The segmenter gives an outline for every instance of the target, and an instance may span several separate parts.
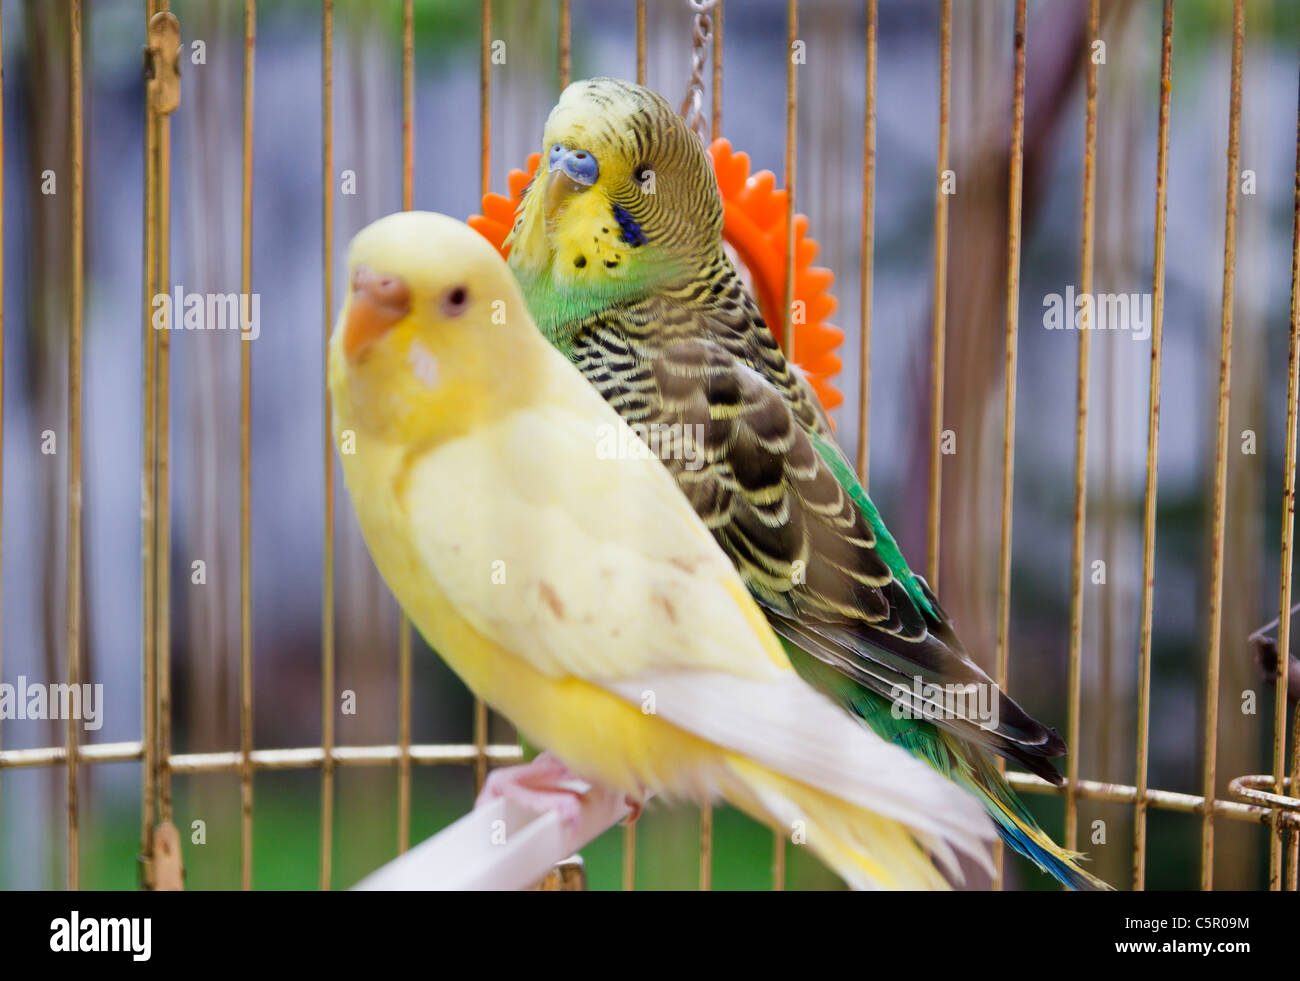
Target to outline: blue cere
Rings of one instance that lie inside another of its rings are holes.
[[[585,150],[568,148],[562,144],[554,144],[548,152],[548,171],[560,170],[578,184],[584,186],[590,186],[595,183],[599,173],[598,163],[594,157]]]

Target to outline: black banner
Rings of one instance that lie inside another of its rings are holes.
[[[0,948],[8,966],[41,963],[134,970],[194,968],[237,971],[270,967],[390,966],[409,958],[420,971],[469,970],[478,962],[494,976],[507,964],[561,969],[568,957],[584,974],[602,962],[615,971],[620,963],[735,967],[747,961],[770,968],[780,959],[798,958],[817,971],[847,959],[867,970],[890,962],[942,971],[1020,960],[1026,970],[1047,969],[1049,964],[1199,959],[1230,970],[1241,959],[1261,955],[1285,960],[1294,954],[1300,899],[1295,893],[987,893],[915,894],[791,893],[284,893],[12,893],[0,894]]]

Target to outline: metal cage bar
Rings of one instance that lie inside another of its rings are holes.
[[[1082,799],[1135,805],[1144,798],[1147,806],[1178,813],[1200,814],[1211,808],[1217,815],[1236,820],[1293,829],[1300,828],[1300,813],[1290,810],[1276,810],[1270,807],[1212,798],[1208,804],[1205,798],[1199,795],[1152,789],[1142,792],[1135,786],[1082,779],[1077,786],[1077,796]],[[1017,790],[1036,794],[1065,795],[1068,787],[1052,785],[1033,774],[1013,771],[1007,773],[1007,781]]]
[[[857,464],[859,476],[864,489],[869,489],[869,462],[872,301],[873,295],[875,214],[877,36],[878,22],[877,0],[867,0],[865,48],[865,101],[863,139],[863,191],[860,250],[860,342]]]
[[[951,96],[951,0],[941,0],[940,27],[939,129],[936,163],[934,229],[934,274],[932,296],[930,422],[931,426],[928,483],[928,524],[926,577],[931,588],[937,592],[939,586],[942,456],[941,450],[943,423],[946,326],[948,228],[948,195],[944,187],[949,166]]]
[[[400,855],[410,848],[411,771],[410,745],[411,741],[412,685],[412,627],[404,610],[400,615],[399,650],[398,742],[400,748],[398,770],[398,815],[397,848]],[[413,205],[414,131],[414,25],[413,0],[403,0],[401,91],[402,135],[402,209],[409,211]],[[481,710],[481,703],[476,703],[476,713]]]
[[[321,746],[256,749],[249,755],[253,771],[310,769],[322,766],[326,755]],[[1289,828],[1300,827],[1300,812],[1267,804],[1255,805],[1217,798],[1211,802],[1216,813],[1237,820]],[[240,750],[173,755],[169,764],[174,773],[238,773],[244,761]],[[397,743],[359,746],[335,746],[329,754],[338,766],[365,767],[396,765],[402,749]],[[413,764],[424,766],[465,765],[474,763],[479,750],[471,743],[461,744],[415,744],[410,747]],[[78,745],[77,765],[143,761],[145,749],[140,741]],[[67,746],[51,746],[28,749],[5,750],[0,757],[0,769],[38,768],[67,765]],[[1136,786],[1081,779],[1078,789],[1079,799],[1132,804],[1139,798]],[[1152,789],[1145,793],[1152,807],[1182,813],[1200,813],[1206,806],[1203,796]],[[1051,785],[1031,774],[1011,770],[1006,777],[1013,787],[1030,793],[1065,795],[1066,787]],[[518,744],[490,744],[485,748],[489,760],[493,765],[517,762],[523,757]]]
[[[171,783],[167,764],[171,748],[170,678],[169,453],[169,377],[170,330],[174,313],[166,304],[157,311],[163,329],[152,330],[150,313],[153,297],[170,292],[170,114],[176,106],[179,54],[166,49],[179,30],[168,0],[146,0],[148,68],[146,87],[144,186],[145,318],[142,341],[141,577],[142,581],[141,651],[143,664],[143,736],[146,747],[142,780],[142,883],[150,889],[159,886],[159,871],[154,862],[155,849],[165,847],[156,832],[171,819]]]
[[[712,106],[710,119],[711,139],[715,141],[720,137],[722,113],[723,79],[723,39],[724,17],[723,0],[717,0],[712,16],[713,33],[712,56]],[[700,807],[699,850],[699,865],[698,882],[700,891],[710,891],[712,887],[712,867],[714,824],[714,813],[712,805],[706,803]]]
[[[796,262],[795,245],[798,95],[797,69],[793,52],[798,37],[799,11],[798,0],[787,0],[787,33],[785,53],[786,71],[786,130],[784,176],[786,195],[786,224],[783,326],[783,345],[785,354],[791,363],[798,363],[794,326],[795,266]],[[786,836],[778,831],[774,835],[772,869],[772,888],[779,891],[785,889],[786,871]]]
[[[481,0],[480,105],[481,124],[480,129],[481,180],[480,195],[485,195],[490,187],[491,111],[491,0]],[[488,734],[488,716],[486,706],[480,698],[474,698],[474,741],[478,754],[475,764],[475,793],[481,790],[486,776],[488,759],[486,753]]]
[[[1015,15],[1012,123],[1008,193],[1008,219],[1004,369],[1004,404],[998,600],[995,681],[1006,691],[1009,666],[1012,507],[1014,472],[1020,278],[1024,157],[1026,37],[1026,0],[1016,0]],[[994,846],[994,888],[1002,888],[1004,848],[1000,839]],[[1005,773],[1005,760],[998,758],[998,770]]]
[[[141,523],[141,591],[142,727],[143,756],[140,853],[143,857],[142,885],[153,888],[151,852],[156,788],[155,734],[157,702],[155,647],[155,570],[153,556],[154,532],[154,460],[155,418],[154,414],[155,332],[152,328],[152,298],[157,292],[154,270],[157,231],[154,186],[156,179],[155,151],[157,136],[153,100],[145,98],[145,117],[143,249],[145,265],[142,328],[142,432],[140,499]],[[156,12],[153,0],[146,0],[146,40],[149,36],[148,25]]]
[[[1134,827],[1133,887],[1136,891],[1145,888],[1146,810],[1152,799],[1148,789],[1153,610],[1156,500],[1164,302],[1168,168],[1173,26],[1173,0],[1164,0],[1162,19],[1162,45],[1157,146],[1155,237],[1153,249],[1153,289],[1151,350],[1143,528],[1142,592],[1139,639],[1139,664]]]
[[[636,0],[636,64],[637,82],[641,85],[646,85],[646,0]]]
[[[333,765],[356,766],[378,766],[397,765],[404,748],[395,744],[336,746],[327,751],[321,746],[287,748],[255,749],[247,756],[251,770],[286,770],[323,767],[327,758]],[[176,754],[167,761],[173,773],[239,773],[245,764],[242,750]],[[78,765],[142,761],[145,757],[144,743],[139,741],[79,745],[75,754]],[[409,747],[412,762],[417,765],[473,764],[480,752],[473,744],[415,744]],[[65,745],[4,751],[0,758],[0,769],[34,768],[65,765],[69,756]],[[491,763],[517,762],[522,758],[518,745],[490,744],[484,750]]]
[[[622,843],[621,888],[625,891],[631,891],[635,889],[636,875],[636,848],[637,840],[635,824],[627,824],[623,828]]]
[[[67,375],[67,433],[68,451],[67,500],[66,647],[68,686],[73,691],[80,682],[82,623],[82,371],[84,298],[84,136],[83,113],[82,8],[80,0],[72,0],[70,7],[70,116],[72,159],[72,288]],[[69,713],[66,726],[67,756],[66,766],[67,812],[66,884],[69,891],[79,889],[79,811],[76,713]]]
[[[1297,279],[1300,274],[1300,194],[1300,111],[1297,113],[1297,153],[1294,216],[1290,328],[1289,332],[1287,402],[1283,478],[1284,483],[1279,588],[1278,650],[1282,658],[1290,648],[1290,615],[1292,579],[1297,418],[1297,400],[1300,395],[1300,321],[1297,317]],[[1282,794],[1285,787],[1287,687],[1280,676],[1275,686],[1273,743],[1273,793]],[[1270,889],[1282,889],[1283,838],[1280,827],[1270,840]]]
[[[787,40],[785,53],[786,69],[786,96],[784,180],[787,195],[786,204],[785,277],[784,283],[783,338],[786,357],[793,363],[797,363],[794,329],[793,306],[795,291],[795,240],[797,143],[798,85],[797,67],[792,52],[798,37],[799,12],[797,0],[787,0]]]
[[[1286,435],[1285,487],[1283,504],[1282,567],[1280,578],[1279,652],[1290,652],[1291,569],[1294,549],[1294,520],[1296,469],[1297,401],[1300,396],[1300,97],[1298,97],[1290,309],[1290,335],[1288,373],[1288,417]],[[1281,793],[1284,786],[1286,691],[1280,675],[1275,689],[1274,792]],[[1290,789],[1293,796],[1300,796],[1300,708],[1293,715]],[[1293,831],[1290,837],[1289,861],[1286,888],[1295,891],[1300,870],[1300,832]]]
[[[1075,432],[1075,473],[1071,571],[1070,625],[1067,688],[1067,744],[1076,748],[1068,757],[1065,826],[1065,848],[1077,851],[1079,761],[1082,640],[1083,626],[1083,580],[1087,491],[1087,440],[1091,323],[1087,321],[1079,332]],[[1099,36],[1100,0],[1088,0],[1088,29],[1081,55],[1085,73],[1085,124],[1080,272],[1080,290],[1083,295],[1091,295],[1093,280],[1095,213],[1097,65],[1091,55]]]
[[[252,888],[253,820],[253,769],[251,763],[254,739],[251,560],[251,350],[247,342],[240,345],[240,748],[241,852],[241,888],[247,890]],[[256,30],[256,0],[244,0],[244,48],[242,96],[241,239],[241,292],[245,297],[252,294],[253,95]]]
[[[155,608],[153,612],[155,668],[157,689],[156,746],[158,808],[160,822],[170,822],[172,817],[171,779],[168,764],[172,746],[170,608],[170,343],[172,311],[164,316],[164,329],[157,331],[153,342],[155,349],[154,403],[155,435],[153,452],[155,508],[154,539],[154,572]],[[157,287],[160,292],[170,291],[170,115],[161,111],[156,114],[157,137],[154,149],[156,155]],[[158,0],[158,14],[169,13],[170,0]]]
[[[328,384],[323,382],[323,410],[322,429],[324,498],[322,595],[321,700],[322,763],[321,776],[321,829],[319,889],[329,890],[332,878],[334,808],[334,760],[332,751],[335,742],[334,692],[336,667],[334,598],[335,592],[335,551],[334,518],[335,484],[332,426],[332,398]],[[324,319],[322,345],[322,379],[326,377],[329,341],[333,326],[334,168],[333,88],[334,0],[322,0],[322,269]]]
[[[142,881],[146,888],[153,888],[152,843],[157,786],[156,728],[157,724],[156,591],[157,572],[154,555],[155,534],[156,366],[156,332],[152,328],[152,297],[157,294],[156,261],[158,245],[157,208],[157,167],[158,121],[153,99],[145,98],[144,203],[144,279],[142,354],[141,545],[141,633],[143,688],[142,723],[144,748],[142,782],[141,853],[144,858]],[[158,10],[154,0],[146,2],[146,39],[150,40],[149,28]]]
[[[1236,195],[1240,153],[1241,77],[1245,0],[1234,0],[1229,131],[1225,207],[1225,233],[1219,365],[1218,408],[1209,606],[1209,647],[1206,670],[1205,718],[1202,796],[1208,801],[1214,798],[1216,772],[1219,682],[1222,620],[1224,541],[1227,482],[1228,424],[1229,409],[1236,243]],[[1209,890],[1213,884],[1214,809],[1206,808],[1202,816],[1202,854],[1201,887]]]
[[[713,29],[711,113],[710,121],[711,129],[711,141],[719,138],[721,129],[722,109],[723,37],[723,0],[716,0],[716,5],[712,17]]]
[[[570,0],[559,0],[559,25],[558,48],[559,74],[559,88],[562,92],[569,85],[571,78],[571,17]]]

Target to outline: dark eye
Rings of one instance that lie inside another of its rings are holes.
[[[443,295],[440,301],[440,307],[443,314],[449,317],[460,316],[469,306],[469,294],[467,288],[463,285],[457,285],[447,290]]]
[[[648,163],[641,163],[633,170],[633,178],[636,183],[644,186],[651,177],[654,172]]]

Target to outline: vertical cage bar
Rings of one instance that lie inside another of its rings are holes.
[[[712,57],[712,108],[710,120],[711,141],[719,139],[721,127],[723,72],[722,62],[723,54],[723,43],[722,38],[724,13],[722,0],[717,1],[712,17],[713,36]],[[712,869],[714,818],[713,805],[705,803],[700,810],[699,867],[699,890],[710,891],[712,887]]]
[[[636,5],[636,62],[637,82],[641,85],[646,85],[646,0],[637,0]]]
[[[1279,593],[1278,645],[1279,671],[1274,687],[1273,774],[1274,778],[1273,793],[1280,795],[1285,792],[1287,695],[1288,688],[1285,664],[1289,654],[1291,641],[1291,605],[1296,468],[1297,402],[1300,397],[1300,260],[1300,106],[1298,106],[1293,214],[1293,247],[1291,271],[1290,318],[1286,428],[1284,456],[1284,482]],[[1284,842],[1296,839],[1296,830],[1286,833],[1280,823],[1282,809],[1275,809],[1275,822],[1270,839],[1270,888],[1276,890],[1283,888]],[[1290,871],[1294,874],[1294,860]]]
[[[932,590],[938,591],[940,544],[942,455],[941,450],[944,401],[944,368],[946,357],[946,316],[948,237],[948,196],[944,191],[945,175],[948,169],[951,98],[951,0],[942,0],[940,18],[940,62],[939,129],[936,170],[934,223],[935,257],[932,300],[931,379],[931,420],[928,501],[928,530],[926,576]]]
[[[1162,44],[1157,157],[1155,236],[1153,258],[1153,295],[1149,400],[1143,530],[1142,596],[1140,620],[1139,671],[1134,826],[1134,890],[1144,889],[1146,849],[1146,821],[1148,801],[1150,712],[1155,533],[1158,449],[1165,276],[1165,256],[1173,22],[1173,0],[1164,0],[1162,23]]]
[[[158,711],[158,741],[157,754],[160,819],[168,823],[172,817],[171,775],[169,765],[172,743],[170,632],[170,330],[174,310],[164,316],[165,329],[158,331],[156,340],[155,385],[156,410],[155,487],[157,513],[155,525],[155,650],[157,661]],[[170,116],[161,112],[157,117],[158,239],[158,290],[164,294],[170,291]],[[169,11],[170,0],[159,0],[158,11]]]
[[[67,494],[66,650],[68,684],[73,690],[80,682],[81,621],[82,491],[81,447],[83,303],[84,299],[84,161],[82,101],[82,6],[80,0],[70,0],[70,109],[73,195],[72,202],[72,289],[68,351],[67,398],[68,451]],[[67,857],[66,878],[68,890],[79,889],[79,805],[77,781],[77,718],[70,712],[66,727],[67,759]]]
[[[795,236],[798,97],[797,72],[793,52],[798,33],[798,0],[787,0],[787,43],[785,52],[787,81],[785,168],[784,180],[787,192],[785,262],[785,279],[783,321],[783,340],[786,358],[793,364],[798,364],[793,319],[793,305],[795,294]],[[786,875],[786,851],[784,830],[774,834],[772,869],[772,885],[774,890],[784,890]]]
[[[1009,661],[1009,627],[1011,572],[1011,546],[1017,366],[1023,176],[1026,37],[1026,0],[1017,0],[1015,18],[1013,111],[1008,194],[1008,221],[1004,374],[1004,419],[1002,449],[1002,475],[996,656],[996,681],[1004,691],[1007,685]],[[995,849],[995,889],[1002,886],[1004,848],[999,840]],[[999,759],[999,769],[1005,769],[1005,762]]]
[[[1209,646],[1206,671],[1205,720],[1202,794],[1207,802],[1202,815],[1201,845],[1202,849],[1201,888],[1210,889],[1213,883],[1214,813],[1212,802],[1215,791],[1222,606],[1229,411],[1236,241],[1237,189],[1240,149],[1241,81],[1244,29],[1244,0],[1234,0],[1230,109],[1225,211],[1225,235],[1220,342],[1216,464],[1214,480],[1213,517],[1209,607]]]
[[[636,882],[636,849],[637,827],[635,822],[625,822],[622,828],[622,852],[621,887],[623,891],[634,891]],[[638,84],[645,85],[645,0],[638,0],[636,8],[636,35]],[[560,45],[562,64],[560,83],[561,93],[568,84],[568,66],[567,62],[569,42],[568,0],[561,0]],[[701,818],[701,836],[703,832],[704,817],[702,813]],[[704,849],[701,841],[701,856]]]
[[[253,779],[251,756],[253,745],[251,564],[251,355],[249,342],[241,338],[240,382],[240,686],[241,888],[248,891],[252,886]],[[246,298],[251,297],[252,233],[253,94],[256,21],[256,0],[245,0],[244,20],[242,196],[241,255],[241,294]],[[245,309],[251,309],[251,301],[245,299]]]
[[[859,424],[857,452],[858,471],[863,487],[868,488],[869,465],[872,300],[873,296],[875,175],[876,165],[876,86],[877,64],[877,0],[867,0],[865,50],[865,111],[863,137],[863,196],[861,225],[860,290],[860,337]]]
[[[398,730],[399,753],[398,772],[398,853],[405,853],[410,847],[411,774],[412,650],[412,628],[404,610],[400,616],[399,639],[399,707]],[[414,119],[414,31],[413,0],[403,0],[402,79],[402,209],[409,211],[413,206]]]
[[[480,0],[481,14],[480,89],[480,193],[486,194],[490,184],[491,110],[491,85],[490,62],[491,32],[491,0]]]
[[[798,0],[787,0],[786,93],[786,132],[784,180],[787,192],[786,223],[784,307],[782,314],[785,355],[793,363],[797,363],[792,312],[795,284],[795,231],[794,226],[796,210],[797,113],[798,105],[797,74],[793,52],[798,30]]]
[[[143,682],[143,726],[141,855],[145,857],[144,887],[153,888],[151,859],[157,774],[157,715],[156,612],[155,597],[156,571],[154,554],[155,534],[155,467],[156,427],[155,404],[156,377],[155,373],[156,333],[152,327],[152,300],[158,291],[156,277],[157,231],[157,120],[152,103],[146,94],[145,102],[144,203],[144,297],[142,339],[142,380],[141,535],[141,651]],[[146,0],[146,25],[156,12],[156,0]]]
[[[1068,676],[1067,742],[1071,749],[1067,764],[1065,831],[1066,849],[1077,849],[1078,799],[1081,723],[1080,713],[1085,531],[1087,499],[1087,455],[1091,317],[1090,308],[1082,328],[1078,333],[1078,367],[1076,401],[1075,469],[1071,581],[1071,605]],[[1100,0],[1088,0],[1088,33],[1081,53],[1086,75],[1084,166],[1080,274],[1080,295],[1091,295],[1094,269],[1095,185],[1097,66],[1092,57],[1093,45],[1098,41]]]
[[[413,130],[413,77],[414,55],[413,0],[403,0],[402,66],[401,73],[402,99],[402,210],[411,210],[413,195],[413,157],[414,153]]]
[[[334,12],[333,0],[323,0],[322,15],[322,219],[323,227],[322,266],[324,323],[322,352],[323,416],[322,422],[324,497],[322,601],[322,643],[321,722],[323,757],[321,777],[321,831],[319,889],[328,890],[331,886],[334,803],[334,767],[333,752],[335,733],[333,702],[335,683],[334,556],[334,478],[331,395],[327,381],[328,348],[333,319],[333,247],[334,227],[333,194],[334,149],[333,142],[333,68]]]
[[[624,828],[622,856],[621,885],[622,891],[634,891],[636,881],[636,843],[635,824],[626,824]]]
[[[711,141],[715,141],[720,137],[722,113],[723,36],[723,0],[718,0],[712,16],[713,28],[712,73]]]
[[[480,105],[480,196],[485,196],[490,189],[491,129],[491,0],[481,0]],[[487,774],[487,752],[488,720],[487,707],[481,698],[476,697],[474,701],[473,720],[473,734],[476,753],[475,766],[475,788],[477,794],[482,788]]]
[[[571,17],[570,0],[560,0],[558,44],[559,76],[559,85],[561,92],[569,85],[571,78]]]

